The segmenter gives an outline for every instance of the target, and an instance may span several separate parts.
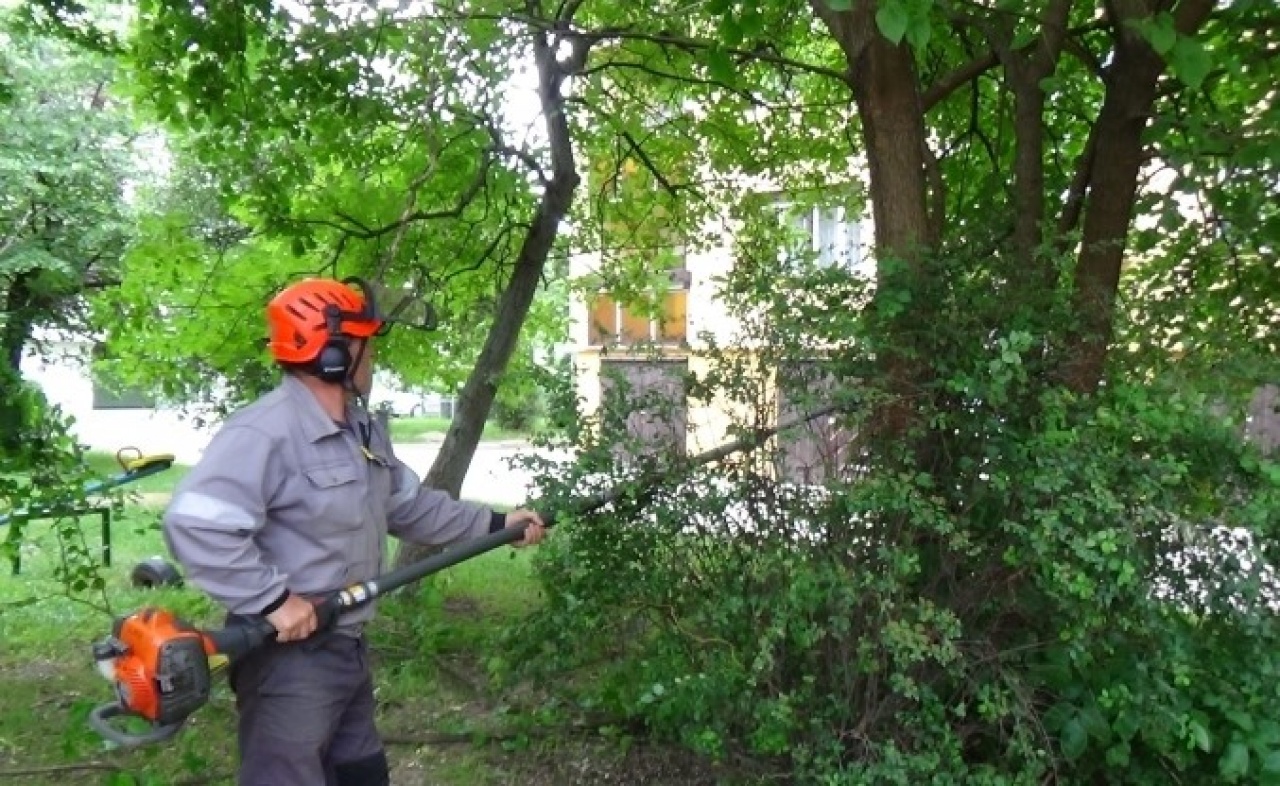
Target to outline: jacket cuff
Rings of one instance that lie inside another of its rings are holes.
[[[506,527],[506,518],[505,514],[496,511],[492,511],[489,526],[489,533],[495,533],[500,531]]]
[[[281,607],[287,600],[291,594],[288,588],[285,588],[281,594],[258,613],[262,616],[269,615]]]

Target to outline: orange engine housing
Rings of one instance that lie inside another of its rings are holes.
[[[117,621],[114,632],[117,655],[114,662],[114,678],[121,707],[159,725],[180,722],[206,702],[210,693],[211,677],[208,659],[213,649],[204,635],[169,612],[161,609],[147,608]]]

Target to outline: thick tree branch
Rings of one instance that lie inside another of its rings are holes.
[[[1020,275],[1026,276],[1032,291],[1048,291],[1053,267],[1036,258],[1041,243],[1045,218],[1044,125],[1045,92],[1041,82],[1055,69],[1066,33],[1066,25],[1074,0],[1051,0],[1042,20],[1039,44],[1019,52],[1008,51],[1000,40],[993,43],[1009,74],[1014,94],[1014,126],[1015,134],[1014,187],[1017,206],[1014,236],[1014,259]]]
[[[922,104],[926,113],[960,88],[998,65],[1001,59],[994,49],[977,56],[944,75],[926,89],[922,95]],[[1071,50],[1081,49],[1075,40],[1077,36],[1104,28],[1106,23],[1102,21],[1097,21],[1071,28],[1066,34],[1066,38],[1062,45]],[[1013,51],[1022,52],[1040,45],[1040,42],[1033,42]]]
[[[1057,234],[1061,243],[1078,225],[1084,202],[1086,190],[1093,167],[1097,146],[1097,126],[1093,125],[1090,129],[1085,145],[1078,159],[1075,171],[1067,192],[1057,226]]]
[[[993,50],[988,52],[958,67],[942,77],[922,93],[922,108],[927,112],[958,89],[999,64],[999,59]]]
[[[1064,381],[1079,393],[1093,393],[1102,377],[1113,327],[1115,302],[1128,232],[1131,224],[1143,154],[1143,132],[1154,106],[1158,82],[1166,64],[1129,23],[1151,12],[1142,0],[1126,0],[1110,3],[1116,45],[1105,96],[1094,130],[1097,139],[1086,188],[1089,195],[1083,219],[1082,244],[1077,266],[1073,298],[1080,325],[1064,374]],[[1215,0],[1182,0],[1174,11],[1174,26],[1180,35],[1193,35],[1209,17]]]
[[[875,11],[874,4],[863,0],[857,0],[848,10],[836,11],[824,0],[810,0],[810,6],[816,16],[826,25],[834,40],[838,42],[850,68],[862,57],[866,49],[879,35],[873,16]],[[848,75],[844,75],[845,81],[849,81]]]

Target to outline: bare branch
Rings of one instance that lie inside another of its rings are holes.
[[[51,776],[76,772],[92,771],[107,772],[120,772],[122,768],[117,765],[109,763],[87,761],[73,764],[36,767],[0,770],[0,778],[21,777],[25,778],[34,776],[45,775]]]
[[[722,88],[737,95],[755,106],[764,106],[763,102],[749,92],[714,80],[683,74],[679,74],[662,70],[638,62],[610,60],[584,69],[580,72],[582,76],[587,76],[610,69],[632,70],[651,75],[662,79],[696,85]]]
[[[673,197],[678,196],[681,186],[673,184],[667,178],[658,168],[641,145],[629,131],[623,131],[622,136],[627,143],[630,150],[635,153],[645,167],[653,176],[664,190]]]
[[[998,65],[1001,60],[994,49],[980,55],[942,76],[922,93],[922,105],[926,112],[948,97],[957,89]],[[1079,35],[1105,28],[1106,23],[1102,21],[1094,21],[1068,30],[1063,45],[1074,54],[1080,55],[1080,51],[1087,52],[1076,40]],[[1038,45],[1037,41],[1013,51],[1024,51]]]
[[[345,226],[328,219],[318,218],[293,218],[288,221],[296,224],[325,226],[359,240],[373,240],[401,230],[404,226],[417,222],[455,218],[459,217],[474,200],[485,184],[493,161],[492,155],[487,155],[473,180],[452,207],[433,210],[413,209],[413,198],[398,220],[376,228],[369,228],[353,217],[336,210],[334,214],[350,224]],[[418,177],[413,188],[420,188],[425,176],[431,175],[429,170]]]
[[[592,41],[643,41],[692,53],[719,48],[740,61],[753,61],[782,67],[788,70],[797,71],[830,78],[842,82],[846,81],[845,74],[835,69],[781,56],[769,47],[751,49],[737,48],[724,49],[714,42],[672,35],[648,33],[628,28],[606,28],[595,31],[575,31],[572,35]]]
[[[510,145],[502,138],[501,131],[497,123],[486,113],[476,113],[474,116],[478,122],[484,125],[491,138],[491,150],[500,155],[506,155],[516,159],[522,163],[532,172],[536,175],[541,185],[546,186],[548,179],[542,164],[528,151]]]
[[[946,210],[946,199],[947,195],[946,186],[937,157],[927,142],[924,146],[924,160],[931,193],[931,203],[929,213],[929,235],[928,242],[931,247],[937,247],[942,236]]]
[[[503,225],[476,260],[470,265],[451,271],[443,277],[442,281],[447,282],[461,275],[474,272],[478,270],[495,255],[498,249],[517,229],[523,228],[526,226],[515,221]]]
[[[440,159],[440,148],[433,146],[429,149],[427,166],[408,186],[408,196],[404,209],[401,214],[399,227],[396,231],[389,250],[384,256],[375,274],[375,281],[381,281],[385,275],[387,269],[396,257],[409,224],[406,220],[415,210],[420,189],[437,171]]]
[[[23,236],[21,229],[23,225],[27,224],[34,215],[37,208],[33,205],[22,218],[14,222],[16,227],[15,231],[0,244],[0,256],[2,256],[10,250]]]
[[[927,112],[957,89],[975,79],[998,64],[999,60],[994,50],[988,52],[964,64],[945,75],[923,92],[921,101],[923,111]]]
[[[1096,124],[1091,128],[1083,150],[1076,163],[1076,168],[1065,199],[1057,227],[1058,236],[1065,238],[1072,230],[1077,228],[1080,217],[1097,147],[1097,139]]]

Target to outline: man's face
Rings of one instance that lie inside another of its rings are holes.
[[[350,343],[351,356],[356,365],[352,376],[352,380],[357,391],[366,399],[370,396],[373,382],[373,374],[375,350],[376,344],[369,339],[355,339]]]

